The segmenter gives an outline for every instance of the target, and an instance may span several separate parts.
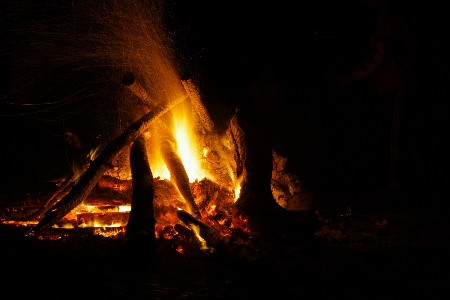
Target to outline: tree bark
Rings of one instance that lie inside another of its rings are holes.
[[[35,234],[44,229],[53,226],[56,222],[81,203],[88,195],[108,168],[111,168],[113,162],[120,153],[123,148],[128,145],[147,130],[147,128],[159,118],[173,107],[185,99],[181,98],[169,104],[157,107],[145,115],[129,127],[121,134],[106,145],[104,149],[90,165],[86,172],[80,178],[78,182],[66,196],[44,215],[44,218],[26,234]]]
[[[288,211],[277,204],[274,199],[271,192],[271,182],[273,165],[272,161],[273,157],[272,152],[271,142],[269,138],[268,129],[262,119],[256,113],[244,108],[243,110],[237,111],[230,123],[227,133],[231,142],[232,149],[236,163],[236,172],[238,177],[243,176],[241,188],[240,196],[236,203],[237,214],[248,220],[248,224],[252,230],[264,235],[302,235],[312,233],[320,229],[320,224],[315,213],[314,209],[310,207],[300,211]]]

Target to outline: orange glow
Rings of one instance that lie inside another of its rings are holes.
[[[190,111],[185,102],[178,104],[172,111],[173,125],[173,133],[175,137],[177,145],[177,151],[182,161],[191,183],[197,179],[200,180],[206,177],[207,174],[201,168],[200,164],[201,152],[199,150],[197,138],[193,126],[193,122],[190,117]]]

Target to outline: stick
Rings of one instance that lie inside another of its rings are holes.
[[[181,98],[167,105],[159,106],[146,114],[117,137],[107,144],[103,150],[91,164],[85,173],[81,176],[79,181],[67,195],[50,210],[44,216],[39,223],[26,234],[35,234],[45,228],[53,226],[56,222],[81,203],[89,194],[98,181],[107,169],[111,167],[112,163],[120,153],[122,149],[133,141],[139,136],[145,133],[148,127],[173,107],[185,99]]]
[[[192,214],[196,217],[200,217],[200,211],[195,201],[190,189],[190,185],[188,176],[183,164],[180,158],[177,154],[174,149],[173,143],[167,140],[166,140],[161,143],[161,151],[162,157],[171,175],[171,180],[173,180],[178,189],[185,200],[189,211]]]

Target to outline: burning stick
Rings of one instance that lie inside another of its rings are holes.
[[[190,187],[189,179],[183,164],[180,158],[177,154],[174,149],[173,143],[167,140],[166,140],[161,143],[161,153],[164,161],[171,175],[171,179],[175,182],[175,184],[186,202],[189,212],[193,214],[196,218],[200,217],[200,211],[197,205],[191,192]]]
[[[186,80],[182,80],[182,83],[191,101],[192,106],[194,111],[194,115],[197,123],[201,123],[200,124],[203,128],[203,130],[210,134],[214,131],[214,124],[210,118],[208,113],[204,105],[201,100],[197,89],[191,79]]]
[[[154,191],[153,182],[153,176],[148,161],[144,138],[140,137],[134,141],[130,151],[130,162],[132,177],[133,192],[132,197],[131,210],[128,223],[126,228],[125,239],[123,249],[125,253],[134,254],[141,254],[145,255],[154,250],[155,246],[155,222],[153,206]]]
[[[252,248],[246,245],[242,244],[238,244],[234,242],[227,237],[222,235],[215,229],[204,224],[185,211],[179,210],[177,213],[178,218],[185,224],[190,227],[193,231],[198,233],[199,236],[205,240],[207,244],[215,249],[220,253],[230,256],[236,256],[240,259],[251,260],[255,260],[259,258],[259,254]]]
[[[151,110],[155,105],[154,101],[153,101],[147,92],[144,88],[140,83],[136,81],[135,75],[131,72],[128,72],[123,76],[122,83],[124,85],[134,94],[143,101],[145,102],[146,106],[148,106]]]
[[[53,226],[56,222],[81,203],[89,194],[98,181],[107,169],[111,167],[112,163],[120,153],[122,149],[144,133],[151,124],[173,107],[185,99],[181,98],[167,105],[159,106],[146,114],[117,137],[107,144],[105,148],[90,165],[86,172],[81,176],[78,182],[68,194],[50,210],[45,214],[43,219],[33,228],[26,234],[35,234],[45,228]]]

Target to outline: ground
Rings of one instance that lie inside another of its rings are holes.
[[[121,255],[121,240],[87,234],[74,236],[53,241],[23,236],[23,228],[0,225],[2,269],[1,295],[18,298],[44,296],[48,299],[94,298],[99,299],[121,298],[127,299],[214,298],[252,299],[273,294],[276,298],[331,297],[338,299],[426,298],[430,299],[443,298],[449,295],[450,261],[448,255],[450,247],[450,225],[448,212],[444,210],[419,208],[409,205],[395,205],[396,199],[386,194],[372,194],[373,197],[386,197],[376,202],[384,205],[369,205],[369,197],[353,208],[318,201],[318,213],[323,226],[321,231],[305,239],[300,240],[287,237],[276,239],[255,239],[254,246],[261,251],[262,258],[252,262],[235,260],[215,254],[209,254],[186,248],[184,255],[175,251],[168,240],[160,240],[155,256],[147,261],[134,261]]]

